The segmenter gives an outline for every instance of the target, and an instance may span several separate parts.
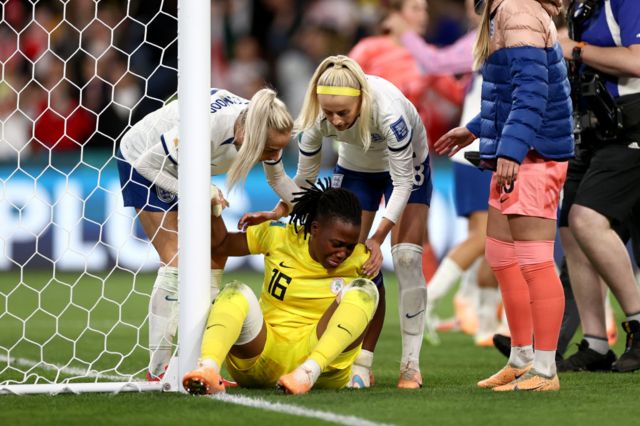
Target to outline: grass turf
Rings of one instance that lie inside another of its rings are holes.
[[[639,394],[637,374],[576,373],[561,375],[562,391],[555,393],[518,393],[498,394],[475,388],[476,381],[494,373],[506,360],[492,348],[475,348],[470,337],[459,333],[443,333],[441,346],[423,346],[422,367],[425,387],[417,391],[400,391],[395,388],[398,373],[400,350],[399,321],[397,315],[394,277],[389,272],[386,276],[388,302],[386,323],[377,349],[375,362],[376,386],[367,390],[315,391],[303,396],[285,396],[273,390],[229,389],[228,394],[241,395],[397,425],[424,424],[453,425],[480,424],[559,425],[585,423],[629,423],[634,415],[628,408],[636,405]],[[97,275],[57,274],[55,279],[45,272],[32,272],[21,277],[13,273],[0,274],[0,355],[13,357],[39,360],[41,351],[48,362],[67,364],[72,367],[105,370],[108,374],[138,372],[140,378],[148,357],[145,350],[147,331],[144,321],[153,276],[115,273],[105,277]],[[97,394],[46,396],[0,396],[0,425],[39,424],[200,424],[233,425],[255,423],[267,425],[294,424],[327,424],[323,421],[245,407],[208,399],[175,394],[148,393],[140,394],[127,393],[116,395]],[[225,279],[237,279],[258,288],[262,276],[249,272],[226,273]],[[0,382],[24,377],[16,370],[7,368],[7,360],[0,360]],[[52,378],[52,372],[34,369],[29,372]],[[619,341],[614,350],[620,354],[624,343]],[[100,355],[106,348],[109,353]]]

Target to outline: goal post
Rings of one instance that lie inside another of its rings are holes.
[[[181,112],[180,133],[181,148],[179,167],[179,286],[180,307],[189,307],[179,311],[178,339],[179,379],[195,367],[200,351],[200,345],[210,302],[211,261],[210,186],[210,167],[211,149],[209,141],[209,117],[211,65],[210,54],[211,25],[210,0],[181,0],[179,4],[178,82],[179,108]]]
[[[0,216],[12,219],[0,225],[0,302],[0,394],[183,391],[179,378],[196,364],[209,305],[210,271],[210,164],[209,121],[211,4],[209,0],[178,0],[177,11],[166,10],[171,2],[96,2],[87,7],[72,0],[61,2],[23,2],[12,0],[2,3],[0,61],[3,67],[0,84]],[[118,178],[117,143],[126,129],[142,117],[139,111],[157,109],[177,90],[171,77],[177,70],[180,117],[179,214],[179,312],[178,345],[163,382],[145,382],[148,358],[147,309],[155,272],[159,266],[157,254],[145,237],[132,209],[123,207]],[[93,157],[94,141],[112,152],[106,162]],[[177,67],[170,58],[176,41],[166,29],[177,27]],[[108,102],[101,104],[94,97],[109,92]],[[35,152],[38,161],[32,165],[28,152]],[[72,155],[58,155],[64,144]],[[121,119],[123,126],[110,125]],[[168,87],[168,95],[157,95]],[[161,41],[148,38],[155,34]]]

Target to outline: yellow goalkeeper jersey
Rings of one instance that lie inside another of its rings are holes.
[[[260,302],[265,320],[276,334],[278,338],[293,341],[304,335],[308,335],[309,329],[315,326],[323,314],[335,299],[340,289],[354,279],[362,276],[362,266],[370,256],[363,244],[358,244],[351,255],[336,270],[328,271],[311,257],[309,253],[308,239],[304,239],[304,232],[301,227],[297,233],[293,224],[287,225],[276,220],[249,227],[247,231],[247,240],[249,249],[252,254],[263,254],[265,268],[263,284],[260,297]]]

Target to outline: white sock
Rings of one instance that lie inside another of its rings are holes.
[[[302,381],[311,380],[312,385],[315,384],[321,373],[321,369],[318,363],[312,359],[308,359],[293,372],[296,374],[300,373],[305,375],[304,376],[300,375],[300,377],[296,376],[297,381]]]
[[[533,370],[542,375],[546,377],[550,378],[556,375],[556,367],[555,358],[556,352],[555,350],[551,351],[536,350],[534,357]],[[513,353],[513,347],[512,350]]]
[[[153,287],[149,307],[149,345],[150,359],[148,369],[151,374],[156,377],[163,373],[170,360],[173,350],[172,344],[177,331],[179,306],[178,297],[178,268],[168,266],[159,268],[156,280]]]
[[[223,269],[211,269],[211,304],[215,300],[221,288],[222,284],[223,273]]]
[[[359,354],[354,363],[355,364],[371,369],[372,368],[374,353],[370,351],[363,349],[362,349]]]
[[[352,366],[351,377],[347,387],[354,389],[367,388],[371,386],[371,370],[373,362],[373,352],[362,349]]]
[[[508,362],[512,366],[518,368],[522,368],[532,363],[534,359],[533,345],[529,345],[525,346],[511,346],[510,356]]]
[[[220,367],[217,363],[217,362],[212,359],[208,358],[204,359],[200,359],[198,363],[198,367],[213,368],[219,375],[220,371]]]
[[[591,349],[604,356],[609,350],[608,338],[595,337],[597,336],[584,335],[584,339],[589,343],[589,349]]]
[[[453,260],[446,256],[441,262],[433,277],[429,283],[428,288],[428,298],[431,304],[435,306],[441,298],[445,296],[454,286],[461,276],[463,271]]]
[[[498,328],[497,308],[500,300],[500,294],[498,288],[478,288],[478,306],[477,310],[478,316],[478,329],[476,335],[479,338],[484,338],[492,336]]]
[[[399,310],[402,338],[402,350],[401,365],[413,360],[418,365],[424,330],[424,320],[427,301],[427,290],[422,269],[422,256],[423,248],[418,245],[407,243],[401,243],[392,247],[392,256],[395,272],[398,280],[399,300]]]
[[[479,286],[478,288],[477,278],[479,267],[480,269],[481,259],[477,259],[467,270],[461,272],[460,286],[456,296],[464,298],[468,300],[476,300],[478,294]]]

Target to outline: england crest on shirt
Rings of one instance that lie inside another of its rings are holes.
[[[157,185],[155,185],[156,191],[157,196],[159,200],[165,203],[170,203],[174,202],[176,198],[176,194],[173,193],[169,191],[163,189]]]

